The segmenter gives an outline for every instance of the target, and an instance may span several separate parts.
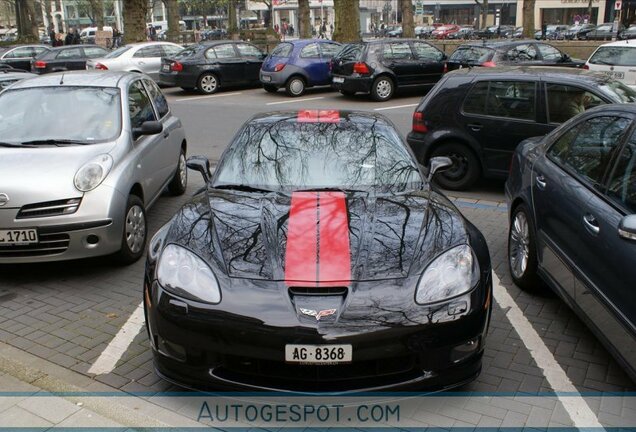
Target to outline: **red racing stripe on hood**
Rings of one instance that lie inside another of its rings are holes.
[[[340,192],[325,192],[319,194],[319,251],[318,270],[320,286],[339,286],[344,280],[348,283],[351,278],[350,257],[350,245],[346,199],[345,193]]]
[[[318,240],[317,217],[318,194],[314,192],[298,192],[292,194],[288,226],[285,260],[285,282],[290,286],[300,282],[316,281],[317,275],[317,244]]]

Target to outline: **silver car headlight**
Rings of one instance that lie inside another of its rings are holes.
[[[432,261],[427,267],[423,273],[418,283],[415,300],[419,304],[425,304],[439,302],[459,295],[467,292],[473,288],[479,282],[480,276],[480,271],[478,262],[470,246],[465,244],[450,249],[443,253]]]
[[[95,157],[81,167],[77,172],[74,178],[74,184],[77,190],[84,192],[90,191],[96,188],[107,176],[113,165],[113,160],[111,156],[107,154],[103,154]]]
[[[157,265],[157,278],[162,287],[171,292],[177,295],[185,295],[204,302],[211,303],[219,303],[221,298],[219,286],[215,276],[210,267],[199,257],[187,249],[170,243],[163,251]]]

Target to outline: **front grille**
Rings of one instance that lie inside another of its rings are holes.
[[[318,296],[342,296],[346,295],[348,291],[348,287],[290,287],[289,290],[290,294],[294,295],[311,296],[313,295]]]
[[[71,214],[76,212],[81,202],[81,198],[73,198],[69,199],[60,200],[24,205],[17,214],[16,219],[25,219],[30,218],[54,216]]]
[[[67,233],[40,234],[38,243],[25,245],[0,245],[0,258],[42,256],[59,254],[64,252],[68,249],[70,241],[70,237]]]

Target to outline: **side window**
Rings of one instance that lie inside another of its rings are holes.
[[[161,47],[163,54],[160,56],[164,57],[162,56],[170,57],[175,55],[183,50],[183,48],[178,46],[166,45],[162,45]]]
[[[215,50],[214,48],[210,48],[205,51],[204,55],[206,59],[214,59],[218,58],[216,56]]]
[[[136,128],[141,127],[142,124],[147,121],[154,121],[156,118],[148,95],[145,90],[141,81],[137,79],[129,88],[128,99],[130,120],[132,128]]]
[[[73,49],[69,49],[61,50],[58,54],[56,58],[59,59],[77,59],[82,58],[82,53],[80,48],[71,48]]]
[[[133,56],[133,57],[138,58],[147,58],[160,57],[164,54],[160,46],[149,46],[138,50]]]
[[[444,54],[440,51],[434,47],[426,43],[422,42],[414,42],[413,47],[416,55],[419,59],[431,61],[441,61],[444,56]]]
[[[342,47],[340,45],[333,43],[323,43],[319,45],[322,53],[322,57],[327,58],[332,58],[339,52]]]
[[[84,50],[85,56],[88,58],[98,58],[103,57],[108,54],[108,52],[98,47],[85,47]]]
[[[156,84],[152,81],[148,80],[144,80],[144,83],[153,102],[157,111],[159,118],[162,118],[169,113],[169,107],[166,99]]]
[[[552,61],[559,61],[563,59],[563,54],[557,49],[549,45],[545,44],[538,44],[538,48],[541,56],[543,60]]]
[[[534,82],[512,81],[494,81],[489,83],[485,82],[479,83],[470,90],[463,107],[465,112],[470,113],[527,120],[536,120],[536,87]]]
[[[562,123],[592,107],[600,105],[605,103],[599,97],[581,88],[565,85],[547,83],[546,87],[548,110],[548,120],[552,123]]]
[[[320,56],[320,51],[318,46],[319,45],[314,43],[312,44],[307,45],[301,49],[300,56],[302,58],[319,58]]]
[[[506,52],[505,59],[512,62],[520,62],[537,60],[537,50],[533,44],[524,44],[514,47]]]
[[[607,194],[610,198],[628,209],[631,214],[636,213],[636,132],[630,138],[626,145],[619,156],[613,172],[610,177]]]
[[[607,170],[614,151],[620,143],[625,131],[630,126],[630,120],[622,117],[610,116],[599,116],[587,120],[573,128],[556,141],[550,148],[547,154],[551,159],[596,185],[600,185]]]
[[[236,45],[240,55],[243,57],[255,58],[259,59],[263,57],[262,52],[256,47],[250,44],[240,43]]]
[[[4,58],[29,58],[33,56],[33,53],[32,48],[28,47],[21,47],[15,49],[7,54],[6,54]]]
[[[407,42],[401,42],[397,43],[388,43],[384,44],[383,53],[384,59],[389,60],[409,60],[413,59],[411,48]]]
[[[221,45],[215,46],[213,49],[215,54],[217,58],[232,58],[236,57],[236,53],[232,44],[223,44]],[[207,57],[210,58],[214,58],[212,57]]]
[[[486,99],[487,101],[489,83],[487,82],[479,82],[474,85],[469,91],[464,102],[463,109],[464,112],[473,114],[486,115]]]

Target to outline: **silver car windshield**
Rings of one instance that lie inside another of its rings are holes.
[[[119,88],[85,87],[37,87],[24,89],[8,90],[0,94],[0,141],[13,144],[28,144],[37,141],[69,141],[79,144],[90,144],[111,141],[117,138],[121,132],[121,113],[120,92]]]
[[[620,82],[616,81],[609,81],[600,85],[601,90],[607,95],[616,103],[632,103],[636,102],[636,91]]]

